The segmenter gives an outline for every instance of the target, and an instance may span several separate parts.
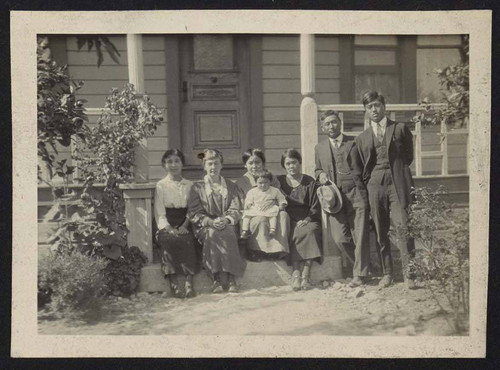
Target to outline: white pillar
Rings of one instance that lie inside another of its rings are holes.
[[[127,49],[128,61],[129,83],[134,84],[137,94],[144,94],[145,90],[144,85],[144,74],[143,59],[142,34],[127,34]]]
[[[128,64],[129,82],[134,85],[139,98],[143,94],[145,93],[143,55],[142,38],[142,34],[127,34],[127,46]],[[147,145],[147,140],[142,140],[136,148],[135,153],[135,164],[134,173],[136,182],[147,182],[149,178],[149,169]]]
[[[318,141],[318,107],[314,99],[315,89],[315,39],[313,34],[300,34],[300,41],[301,90],[302,98],[300,113],[301,125],[301,151],[303,160],[302,165],[302,172],[314,176],[315,162],[314,153],[314,149]],[[331,238],[331,230],[328,226],[327,216],[322,210],[323,255],[324,253],[323,263],[320,268],[322,276],[326,279],[337,279],[342,277],[342,258],[339,250]]]
[[[301,152],[303,160],[302,163],[302,172],[314,176],[314,148],[318,141],[318,120],[317,105],[314,99],[315,89],[315,43],[314,35],[310,34],[300,34],[300,57],[301,79],[301,93],[303,97],[300,110],[301,130]]]

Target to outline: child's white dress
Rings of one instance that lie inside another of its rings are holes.
[[[276,217],[279,212],[279,205],[287,203],[285,196],[282,194],[280,190],[272,186],[270,186],[268,190],[264,192],[259,189],[260,188],[255,187],[248,191],[245,201],[245,209],[242,216],[251,216],[249,217],[257,216]]]

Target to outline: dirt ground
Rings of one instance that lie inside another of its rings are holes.
[[[98,317],[92,320],[58,319],[45,309],[39,311],[39,334],[99,335],[257,335],[406,335],[454,335],[446,320],[447,314],[440,309],[426,289],[406,290],[401,282],[380,291],[375,280],[369,285],[355,289],[349,288],[345,279],[333,282],[325,282],[311,290],[295,292],[289,287],[275,287],[245,290],[239,293],[203,294],[191,299],[167,298],[165,293],[140,293],[130,298],[114,297],[107,299]]]

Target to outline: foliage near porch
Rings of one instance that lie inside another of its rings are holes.
[[[52,245],[52,254],[39,270],[39,288],[44,300],[50,299],[52,307],[63,312],[80,309],[84,311],[88,308],[86,304],[79,304],[83,301],[98,305],[103,294],[127,295],[133,293],[138,285],[140,270],[146,261],[144,254],[136,248],[126,245],[127,230],[124,215],[124,202],[122,192],[117,188],[120,184],[129,182],[134,178],[135,147],[143,140],[152,135],[163,119],[160,111],[150,100],[148,96],[137,96],[133,85],[128,85],[122,90],[113,89],[96,126],[92,127],[85,123],[87,119],[83,107],[85,101],[75,99],[75,92],[83,86],[83,82],[73,82],[66,73],[66,67],[60,67],[51,59],[45,39],[38,39],[38,150],[40,163],[48,169],[48,178],[39,178],[51,187],[54,204],[47,215],[58,222],[58,228],[47,241]],[[72,165],[68,165],[66,160],[56,161],[58,145],[72,146]],[[82,181],[84,192],[80,195],[69,187],[70,176],[75,180]],[[95,192],[95,183],[105,184],[102,192]],[[71,217],[69,211],[70,204],[74,207]],[[105,262],[104,257],[112,259],[111,263]],[[116,254],[116,248],[124,250]]]

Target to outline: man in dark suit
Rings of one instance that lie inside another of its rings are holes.
[[[363,97],[362,101],[366,114],[370,120],[370,126],[356,138],[356,143],[363,165],[362,178],[367,187],[371,216],[374,222],[377,235],[377,249],[381,262],[384,275],[379,284],[382,288],[391,285],[393,281],[393,266],[390,241],[388,235],[391,222],[397,227],[405,229],[408,219],[407,210],[412,201],[412,188],[414,184],[409,166],[413,160],[413,140],[411,131],[405,124],[393,122],[386,117],[385,110],[385,98],[380,94],[370,90]],[[409,260],[414,253],[414,239],[401,237],[398,241],[406,284],[409,289],[415,288],[414,282],[409,278],[407,269]]]
[[[331,227],[334,241],[353,262],[353,278],[349,286],[354,287],[364,284],[368,277],[370,255],[369,232],[368,226],[369,218],[369,212],[367,192],[365,185],[362,180],[362,163],[353,137],[341,133],[341,121],[337,112],[330,110],[323,113],[321,117],[322,130],[328,134],[328,139],[318,143],[315,149],[315,173],[317,180],[320,184],[326,184],[330,181],[336,184],[342,195],[343,208],[338,213],[329,215],[329,223]]]

